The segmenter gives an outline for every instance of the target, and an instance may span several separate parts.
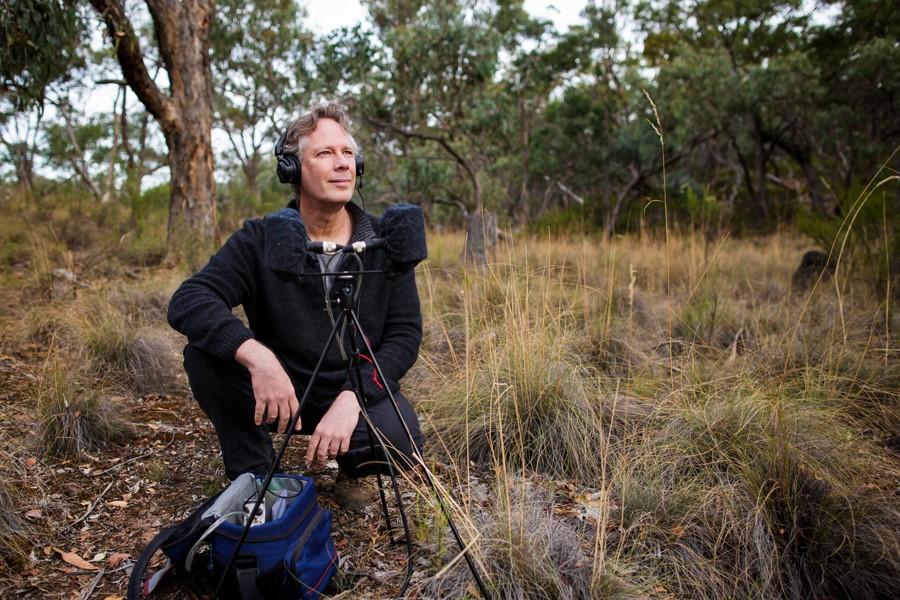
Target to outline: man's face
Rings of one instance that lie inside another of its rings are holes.
[[[346,133],[336,121],[329,119],[319,119],[315,129],[309,136],[301,157],[301,173],[300,196],[301,202],[317,204],[328,204],[333,203],[346,204],[352,197],[355,187],[355,151]]]

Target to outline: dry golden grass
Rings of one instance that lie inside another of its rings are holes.
[[[458,262],[463,239],[450,235],[430,237],[431,258],[419,274],[427,337],[413,383],[432,440],[454,467],[456,490],[465,498],[471,491],[472,474],[500,490],[489,503],[469,499],[458,515],[470,533],[481,536],[473,549],[500,597],[627,597],[666,596],[706,598],[892,597],[900,593],[900,516],[893,495],[900,477],[892,449],[900,432],[900,350],[891,335],[900,324],[889,306],[857,275],[837,278],[804,295],[791,291],[791,276],[807,246],[787,233],[756,240],[723,239],[709,244],[697,235],[669,236],[669,275],[663,240],[623,238],[600,244],[594,240],[520,239],[508,243],[489,269],[464,272]],[[537,487],[563,478],[603,499],[587,530],[555,514],[554,499]],[[461,597],[473,591],[461,563],[440,572],[421,591],[434,597]],[[561,532],[584,555],[557,552],[548,531]],[[574,560],[590,571],[571,568]],[[529,498],[516,504],[501,499]]]
[[[464,239],[458,234],[431,235],[429,260],[418,270],[426,334],[418,366],[404,384],[428,431],[431,457],[448,465],[438,482],[452,493],[451,509],[497,598],[883,598],[900,596],[900,515],[896,500],[900,430],[900,321],[894,298],[872,283],[850,255],[836,276],[802,292],[792,289],[791,276],[808,244],[789,232],[755,239],[709,239],[697,234],[670,232],[665,235],[625,236],[602,242],[592,238],[508,238],[488,269],[465,272],[460,261]],[[33,397],[43,417],[44,445],[58,454],[81,451],[115,436],[115,408],[99,390],[123,384],[142,393],[172,389],[180,372],[176,350],[161,329],[166,299],[185,273],[160,269],[131,280],[97,261],[91,248],[73,249],[80,221],[51,235],[20,235],[2,248],[4,262],[24,268],[21,285],[42,294],[13,334],[54,349]],[[433,571],[415,583],[417,598],[472,597],[478,594],[433,504],[432,491],[413,480],[419,492],[421,540],[434,543]],[[49,301],[44,293],[50,271],[61,265],[89,275],[72,299]],[[84,224],[86,235],[97,243],[98,232]],[[54,224],[69,217],[54,212],[47,215]]]
[[[113,400],[108,388],[82,357],[69,355],[66,351],[51,351],[45,363],[30,395],[36,407],[40,430],[40,448],[44,454],[53,457],[75,457],[113,442],[119,442],[127,437],[128,427],[121,403]]]

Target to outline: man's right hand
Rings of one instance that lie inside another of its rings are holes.
[[[291,416],[298,410],[299,405],[292,382],[275,354],[268,348],[254,339],[249,339],[240,345],[235,354],[235,360],[247,368],[250,373],[255,402],[254,420],[256,425],[261,425],[264,419],[267,424],[278,422],[277,431],[281,433],[286,432]],[[300,431],[302,425],[299,417],[295,426],[295,431]]]

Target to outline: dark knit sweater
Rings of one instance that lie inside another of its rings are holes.
[[[233,360],[237,347],[253,337],[268,347],[279,357],[297,386],[305,389],[332,326],[325,307],[325,298],[318,259],[305,251],[306,240],[299,211],[289,206],[259,219],[248,220],[211,258],[208,264],[185,281],[173,295],[168,308],[168,322],[188,338],[190,344],[219,358]],[[381,381],[375,375],[372,363],[363,358],[363,387],[371,403],[386,397],[385,384],[395,393],[399,388],[398,381],[415,362],[421,338],[421,314],[413,270],[398,275],[368,274],[363,276],[358,315],[387,381]],[[333,400],[340,390],[352,388],[344,361],[334,343],[325,358],[312,395],[320,401]],[[383,250],[362,254],[364,269],[381,270],[391,266]],[[356,219],[367,219],[376,236],[381,232],[379,220],[359,210],[351,210]],[[231,312],[236,305],[242,305],[249,321],[249,328]],[[235,368],[244,368],[235,361]]]

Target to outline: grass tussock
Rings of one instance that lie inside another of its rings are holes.
[[[601,470],[595,458],[605,442],[600,403],[596,402],[600,389],[599,382],[580,362],[566,340],[575,334],[555,319],[556,311],[545,311],[546,304],[560,300],[553,286],[535,290],[530,288],[530,275],[519,276],[514,270],[504,284],[496,274],[488,273],[466,283],[465,304],[479,311],[475,319],[466,320],[464,325],[475,339],[465,348],[467,368],[456,370],[433,389],[425,407],[437,429],[446,433],[444,440],[454,457],[465,465],[471,460],[482,463],[503,462],[560,477],[569,477],[585,482],[595,481]]]
[[[638,590],[622,577],[626,570],[621,564],[597,564],[593,561],[591,544],[584,542],[583,525],[576,527],[554,513],[558,507],[546,491],[521,478],[506,478],[491,494],[492,500],[476,510],[468,525],[479,534],[478,558],[485,567],[489,589],[496,598],[548,598],[571,600],[594,598],[639,598]],[[449,538],[448,531],[440,529],[441,543],[434,545],[438,559],[453,566],[419,584],[416,593],[425,598],[463,598],[476,593],[468,570],[462,561],[452,563],[458,549],[444,538]]]
[[[14,501],[14,495],[10,493],[10,487],[5,478],[0,475],[0,573],[9,568],[14,569],[26,563],[32,544],[30,539],[31,531],[27,523],[21,518],[19,508]]]
[[[124,440],[128,433],[127,423],[123,416],[123,407],[109,395],[108,390],[99,385],[96,375],[81,369],[77,365],[85,363],[77,357],[67,356],[61,353],[53,353],[46,362],[33,390],[33,400],[36,406],[40,430],[40,444],[44,454],[53,457],[75,457],[108,444]]]
[[[84,355],[97,375],[109,385],[124,387],[140,394],[156,393],[161,394],[174,393],[183,390],[178,338],[166,325],[164,316],[168,296],[159,291],[146,292],[139,289],[116,290],[105,287],[83,289],[74,299],[38,305],[27,312],[22,324],[20,336],[49,348],[54,345],[62,347],[71,353]]]

